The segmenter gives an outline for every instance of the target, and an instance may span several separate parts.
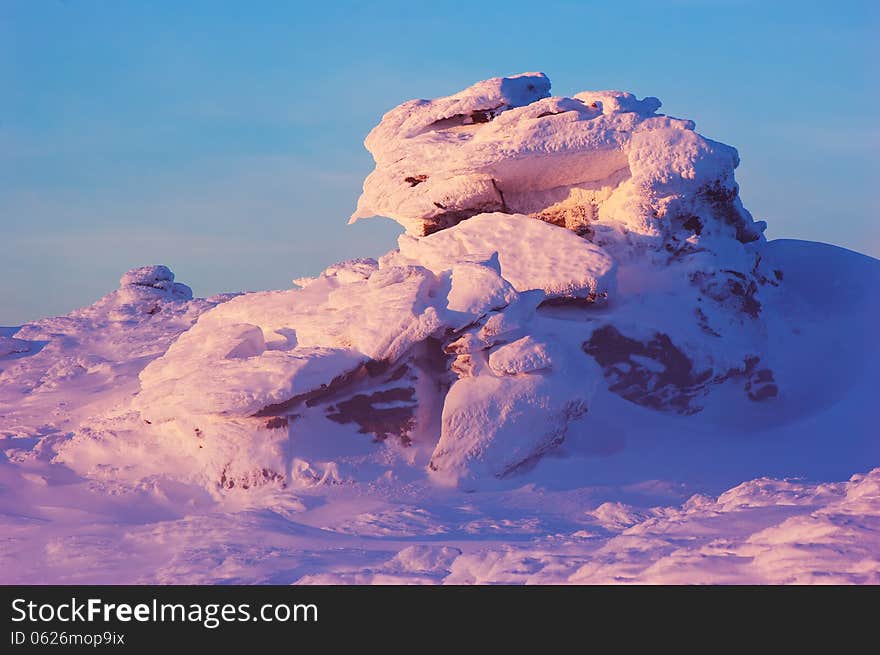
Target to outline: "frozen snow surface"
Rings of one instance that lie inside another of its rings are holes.
[[[487,80],[445,99],[409,101],[387,113],[365,141],[376,162],[352,220],[382,214],[406,227],[396,249],[379,258],[340,262],[286,290],[198,298],[164,266],[139,267],[123,275],[119,288],[85,309],[15,328],[0,328],[0,522],[0,582],[60,583],[588,583],[633,582],[694,583],[880,583],[880,412],[877,405],[880,262],[824,243],[766,239],[739,199],[736,150],[697,134],[693,122],[659,115],[660,100],[610,90],[551,98],[549,78],[539,72]]]

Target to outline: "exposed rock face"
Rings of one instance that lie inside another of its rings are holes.
[[[636,403],[656,409],[673,409],[685,413],[693,411],[691,401],[711,378],[711,370],[695,371],[691,360],[673,344],[668,335],[657,333],[648,341],[643,342],[623,336],[614,326],[607,325],[595,331],[583,347],[585,352],[594,357],[602,368],[610,390]]]
[[[764,308],[784,276],[762,262],[763,228],[742,208],[733,174],[739,160],[735,149],[697,135],[692,122],[656,114],[660,101],[615,91],[577,93],[574,97],[549,97],[549,80],[540,72],[484,81],[446,99],[409,101],[388,113],[365,141],[376,160],[352,220],[376,214],[392,217],[407,228],[397,248],[377,260],[361,259],[333,265],[316,278],[295,281],[303,289],[245,294],[208,311],[140,374],[141,390],[131,407],[139,435],[147,429],[161,447],[200,462],[199,479],[219,489],[326,479],[298,456],[297,443],[318,450],[322,435],[347,430],[352,449],[365,447],[364,433],[389,448],[408,448],[436,479],[470,487],[522,471],[562,443],[589,409],[597,386],[651,410],[687,414],[699,412],[714,387],[731,382],[751,401],[770,401],[778,392],[773,372],[763,364],[767,348]],[[155,267],[131,272],[123,278],[124,294],[186,295],[166,269]]]

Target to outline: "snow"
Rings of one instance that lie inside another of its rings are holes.
[[[4,336],[0,336],[0,357],[14,354],[27,352],[29,350],[29,346],[26,341],[21,340]]]
[[[503,345],[490,354],[488,363],[493,372],[499,375],[514,375],[552,368],[552,360],[547,350],[546,344],[538,342],[532,336],[528,335],[511,343]]]
[[[503,478],[533,463],[563,442],[570,423],[587,412],[586,398],[579,389],[568,388],[555,377],[533,375],[510,377],[484,374],[472,377],[463,377],[454,383],[448,393],[444,406],[440,439],[431,457],[429,467],[438,481],[454,483],[467,490],[474,490],[481,479],[494,477]]]
[[[146,266],[124,273],[118,289],[71,315],[0,330],[0,522],[6,538],[0,556],[0,582],[536,583],[683,582],[752,583],[880,583],[880,413],[874,400],[880,367],[875,343],[879,261],[831,246],[790,240],[767,241],[739,198],[736,149],[698,135],[692,122],[659,115],[660,100],[609,90],[551,98],[549,78],[539,73],[487,80],[445,99],[409,101],[387,113],[365,141],[377,164],[367,180],[354,218],[382,214],[406,226],[397,248],[379,258],[342,261],[290,289],[198,298],[164,266]]]
[[[447,310],[470,315],[483,316],[491,311],[505,308],[518,298],[518,294],[510,282],[503,278],[496,268],[477,263],[466,263],[455,263],[449,271],[451,285],[447,300]]]
[[[477,216],[454,227],[420,239],[403,234],[399,239],[399,253],[392,253],[390,260],[397,262],[410,261],[417,262],[437,273],[450,268],[452,262],[478,258],[488,260],[497,255],[501,275],[518,291],[541,290],[547,297],[562,296],[586,297],[592,294],[607,293],[613,281],[614,262],[608,254],[569,231],[542,223],[521,215],[491,213]],[[555,253],[567,252],[566,258],[561,260]]]
[[[386,114],[364,143],[376,161],[376,169],[368,176],[351,222],[378,214],[401,222],[409,234],[420,236],[439,231],[478,214],[496,211],[525,214],[578,231],[624,228],[640,236],[663,236],[675,216],[686,216],[697,197],[708,192],[723,195],[730,192],[727,232],[733,227],[742,241],[758,239],[764,227],[754,222],[735,197],[734,169],[740,163],[735,149],[697,135],[693,122],[655,114],[661,103],[657,98],[636,99],[632,94],[617,91],[583,92],[570,97],[549,97],[549,80],[541,74],[527,74],[513,78],[495,79],[475,85],[451,97],[428,101],[410,101]],[[500,98],[503,88],[528,81],[535,87],[532,98]],[[478,122],[440,120],[485,111],[489,106],[495,109]]]

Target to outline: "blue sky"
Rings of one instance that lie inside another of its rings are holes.
[[[769,223],[768,236],[822,240],[880,257],[878,219],[878,32],[880,13],[873,2],[676,1],[443,3],[393,2],[179,2],[0,0],[0,325],[10,325],[86,305],[113,288],[125,269],[149,263],[167,263],[200,296],[222,291],[289,287],[291,278],[315,273],[338,259],[382,253],[393,246],[400,229],[385,218],[345,225],[372,162],[361,141],[385,111],[408,98],[444,95],[491,76],[538,70],[550,75],[556,95],[609,87],[662,98],[665,113],[695,120],[699,132],[738,147],[743,162],[737,174],[746,208]]]

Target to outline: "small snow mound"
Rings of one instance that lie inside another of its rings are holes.
[[[150,303],[155,299],[159,299],[175,301],[188,301],[193,299],[192,289],[184,284],[174,282],[175,275],[168,267],[161,265],[152,265],[136,268],[128,271],[121,278],[116,300],[121,307],[119,313],[121,317],[133,313],[153,313],[158,310],[156,305]]]
[[[481,264],[465,262],[453,266],[451,270],[451,289],[448,295],[448,310],[480,316],[492,311],[504,308],[516,299],[518,294],[507,280],[503,279],[496,270]]]
[[[587,91],[576,94],[572,97],[588,106],[594,106],[606,115],[618,112],[633,112],[645,117],[652,116],[662,103],[657,97],[647,97],[639,101],[633,93],[610,90],[606,91]]]
[[[592,511],[588,513],[601,527],[614,530],[622,530],[628,528],[644,521],[650,514],[635,509],[631,506],[620,502],[605,502]]]
[[[545,344],[539,342],[531,336],[526,336],[511,343],[502,346],[490,354],[489,361],[489,367],[498,375],[515,375],[548,369],[552,367],[552,361]]]
[[[133,285],[150,287],[163,289],[173,282],[175,277],[173,272],[167,267],[162,265],[150,265],[129,270],[121,277],[120,282],[121,286]]]
[[[405,548],[396,554],[389,562],[389,567],[405,572],[426,572],[431,573],[448,571],[453,561],[462,554],[461,550],[455,547],[447,546],[417,545]]]
[[[357,258],[337,263],[327,268],[322,274],[326,277],[334,277],[340,282],[345,283],[358,281],[368,279],[378,268],[378,264],[376,260],[372,258]]]

